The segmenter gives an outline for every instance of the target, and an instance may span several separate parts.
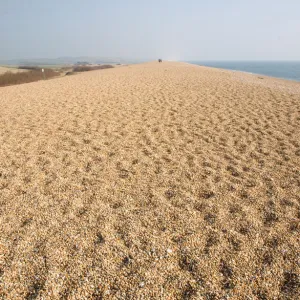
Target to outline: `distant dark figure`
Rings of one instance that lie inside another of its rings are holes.
[[[162,59],[159,59],[158,62],[161,63],[162,63]]]

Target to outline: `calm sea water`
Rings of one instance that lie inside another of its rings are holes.
[[[244,61],[238,61],[232,62],[228,61],[224,62],[220,61],[206,61],[200,62],[202,61],[196,62],[194,61],[189,63],[205,66],[219,68],[224,69],[241,71],[251,73],[264,75],[274,77],[282,78],[291,80],[300,81],[300,61],[292,62],[266,62]]]

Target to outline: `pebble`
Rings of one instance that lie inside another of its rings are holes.
[[[167,251],[168,254],[170,254],[174,251],[172,249],[168,248]]]
[[[144,282],[140,282],[139,285],[140,288],[142,288],[146,285],[145,284]]]

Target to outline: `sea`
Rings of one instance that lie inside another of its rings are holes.
[[[299,81],[300,83],[300,61],[189,61],[189,63],[205,66],[224,69],[240,71],[254,74],[258,74],[290,80]]]

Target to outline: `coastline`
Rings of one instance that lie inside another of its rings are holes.
[[[294,80],[276,77],[269,76],[261,74],[252,73],[238,70],[232,70],[219,68],[190,63],[188,62],[182,62],[188,65],[210,70],[217,72],[220,72],[226,74],[231,75],[233,79],[238,80],[242,82],[246,81],[250,82],[250,80],[253,84],[260,85],[277,90],[285,91],[289,93],[300,94],[300,81],[296,81]]]
[[[256,72],[252,71],[243,70],[236,68],[232,67],[228,67],[226,68],[222,67],[222,62],[218,62],[214,65],[212,64],[205,64],[205,62],[204,61],[202,65],[201,62],[188,62],[188,63],[200,66],[214,68],[222,70],[232,71],[237,72],[241,72],[249,74],[257,75],[274,78],[280,79],[297,82],[300,82],[300,74],[298,78],[287,77],[281,76],[277,76],[269,74]],[[265,64],[272,63],[273,62],[263,62],[253,61],[252,63],[256,64],[259,63],[267,63]],[[286,63],[291,63],[300,64],[299,60],[294,62],[288,62]],[[285,63],[280,61],[278,62],[274,61],[274,63]],[[251,62],[244,62],[250,64],[251,66]],[[215,65],[217,64],[218,63],[221,65],[219,66]],[[223,63],[223,64],[224,65],[226,62]]]

